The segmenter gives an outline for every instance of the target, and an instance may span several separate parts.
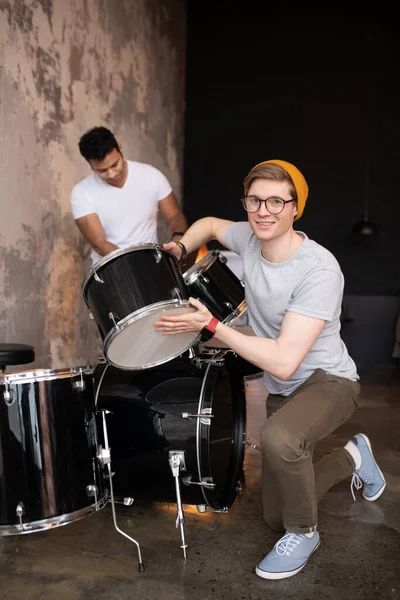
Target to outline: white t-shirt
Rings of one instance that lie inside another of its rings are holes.
[[[128,173],[124,186],[120,188],[111,185],[101,179],[97,174],[93,173],[74,186],[71,193],[71,203],[74,220],[92,213],[97,214],[105,232],[108,241],[120,247],[143,243],[157,243],[157,224],[158,202],[166,197],[171,193],[172,189],[166,177],[157,169],[150,165],[133,161],[127,161]],[[102,257],[93,249],[91,255],[93,263]]]

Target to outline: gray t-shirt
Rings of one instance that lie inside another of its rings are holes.
[[[261,253],[260,242],[253,232],[248,222],[239,222],[231,225],[225,232],[225,245],[240,256],[243,263],[245,296],[248,307],[249,322],[257,336],[274,339],[278,338],[284,316],[289,311],[314,318],[326,320],[324,328],[308,354],[290,379],[284,381],[266,372],[264,374],[264,384],[269,393],[287,396],[312,375],[319,368],[328,373],[354,380],[359,380],[355,363],[349,355],[346,347],[340,336],[340,317],[344,284],[344,279],[339,265],[332,253],[307,237],[303,232],[296,231],[305,239],[298,250],[286,261],[279,263],[272,263],[264,259]]]

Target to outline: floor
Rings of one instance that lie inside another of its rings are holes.
[[[310,562],[296,577],[273,582],[261,579],[254,574],[255,566],[276,541],[277,536],[269,531],[263,521],[260,494],[260,454],[257,448],[259,427],[265,413],[265,394],[261,379],[255,375],[246,378],[247,432],[249,444],[246,449],[240,489],[227,513],[198,511],[193,504],[183,504],[184,532],[188,558],[184,559],[180,529],[175,527],[177,502],[160,500],[156,490],[153,502],[135,502],[130,506],[115,504],[117,523],[122,531],[139,542],[144,568],[144,572],[139,572],[137,547],[114,528],[111,504],[80,520],[45,532],[0,537],[0,597],[4,600],[94,600],[137,598],[143,600],[236,600],[295,599],[342,600],[399,599],[400,594],[400,374],[395,367],[369,367],[360,368],[362,387],[362,404],[352,419],[324,441],[319,449],[320,454],[346,442],[352,434],[361,431],[370,436],[376,458],[387,479],[387,487],[382,497],[374,503],[367,503],[359,495],[354,503],[347,482],[343,482],[331,490],[321,502],[319,514],[322,544]]]

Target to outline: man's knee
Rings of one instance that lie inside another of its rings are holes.
[[[274,419],[272,419],[265,422],[261,430],[261,444],[264,458],[269,462],[276,460],[281,460],[292,461],[298,459],[302,454],[301,442],[296,435],[292,434],[288,429],[282,427],[282,425],[274,423]]]

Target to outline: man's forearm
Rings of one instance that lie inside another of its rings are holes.
[[[203,244],[207,244],[210,240],[214,239],[213,228],[213,217],[206,217],[201,219],[200,219],[190,226],[180,241],[182,242],[189,253],[200,248]]]
[[[109,253],[119,248],[118,246],[106,240],[104,242],[94,243],[91,244],[93,248],[99,255],[104,256]]]

